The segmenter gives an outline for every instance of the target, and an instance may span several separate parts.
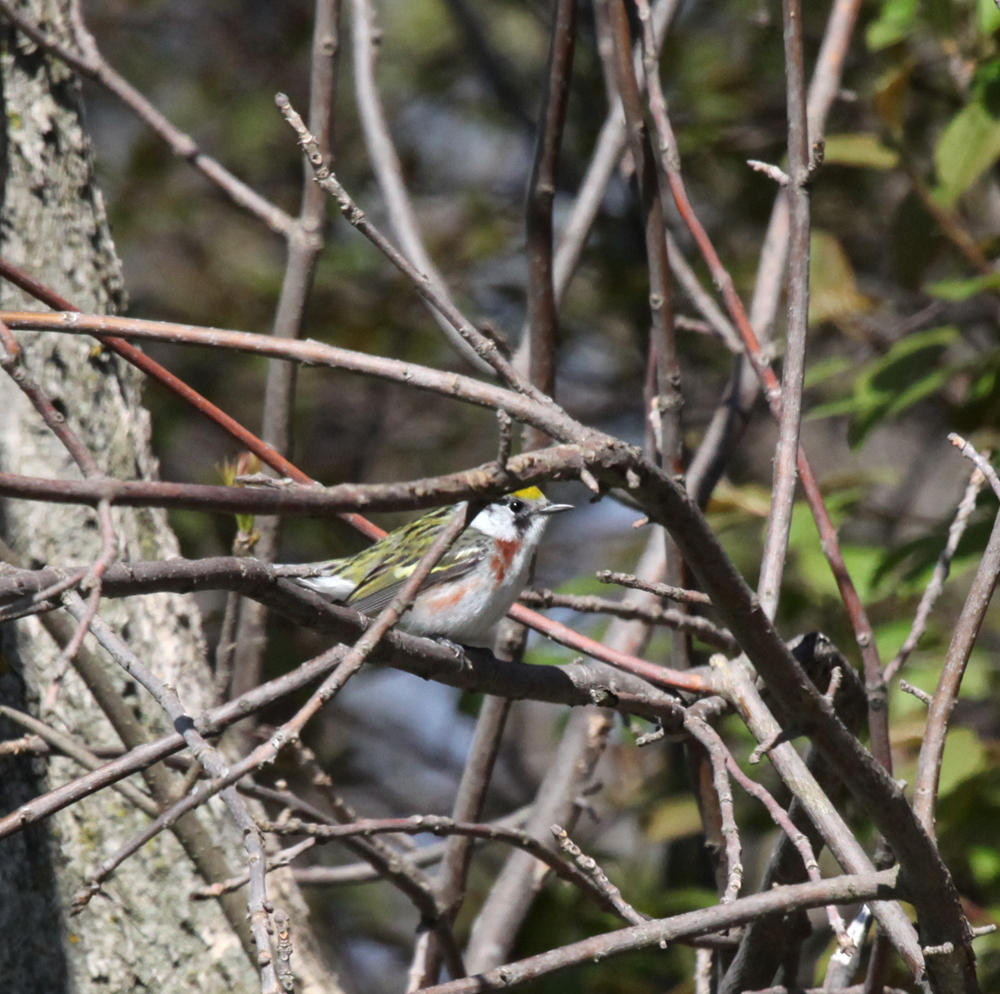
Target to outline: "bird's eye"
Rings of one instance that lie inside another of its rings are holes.
[[[514,498],[509,501],[509,507],[515,515],[521,513],[525,507],[524,501]]]

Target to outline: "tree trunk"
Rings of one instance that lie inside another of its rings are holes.
[[[5,990],[20,994],[103,991],[252,991],[260,988],[245,931],[246,902],[242,891],[223,901],[191,901],[190,892],[204,881],[205,865],[234,875],[246,866],[240,835],[219,803],[200,808],[189,825],[200,842],[183,847],[170,832],[162,833],[125,863],[77,918],[65,913],[75,892],[98,864],[149,822],[117,792],[107,789],[0,843],[0,972]],[[79,84],[67,68],[4,24],[2,60],[4,119],[0,253],[87,312],[120,310],[125,293],[82,121]],[[140,404],[140,374],[90,339],[74,336],[19,334],[26,367],[86,443],[105,473],[120,478],[151,478],[157,473],[149,445],[149,417]],[[123,744],[81,678],[71,668],[48,706],[59,648],[36,617],[0,628],[0,701],[33,714],[91,747]],[[190,597],[161,594],[101,605],[101,616],[121,632],[138,656],[176,690],[192,715],[211,703],[212,685],[198,613]],[[95,559],[101,544],[96,515],[89,509],[9,501],[0,503],[0,534],[17,553],[35,563],[83,564]],[[79,471],[10,378],[0,372],[0,470],[47,477],[79,478]],[[0,757],[0,810],[6,812],[82,771],[67,758]],[[114,509],[120,559],[156,559],[178,555],[177,543],[160,510]],[[287,878],[268,877],[270,890],[292,916],[300,990],[337,989],[324,973],[304,924],[306,908]],[[108,678],[149,736],[170,729],[154,701],[107,658],[101,657]],[[25,13],[53,36],[66,37],[66,2],[28,0]],[[6,283],[2,286],[2,306],[40,308]],[[0,738],[20,736],[24,731],[4,724]],[[200,877],[189,857],[195,847],[203,870]]]

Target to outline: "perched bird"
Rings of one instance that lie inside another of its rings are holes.
[[[504,616],[526,585],[532,560],[551,514],[570,509],[571,505],[551,503],[537,487],[529,487],[504,496],[486,505],[473,519],[426,578],[413,603],[399,622],[399,627],[415,635],[434,637],[471,646],[487,646],[490,629]],[[389,605],[456,508],[446,507],[435,510],[394,531],[355,556],[313,564],[308,571],[315,575],[295,577],[297,582],[365,614],[374,615]]]

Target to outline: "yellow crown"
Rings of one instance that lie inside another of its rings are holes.
[[[541,490],[536,486],[532,486],[519,490],[513,493],[514,496],[530,500],[534,500],[545,499]]]

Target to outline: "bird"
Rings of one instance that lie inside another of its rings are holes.
[[[412,604],[399,621],[397,626],[410,634],[434,638],[447,643],[482,647],[490,645],[491,629],[507,612],[527,584],[533,558],[551,515],[571,509],[572,505],[551,503],[538,487],[532,486],[505,495],[487,504],[470,522],[426,578]],[[369,616],[376,615],[391,602],[454,512],[465,505],[461,504],[434,510],[397,529],[354,556],[308,565],[308,575],[295,576],[295,582]]]

